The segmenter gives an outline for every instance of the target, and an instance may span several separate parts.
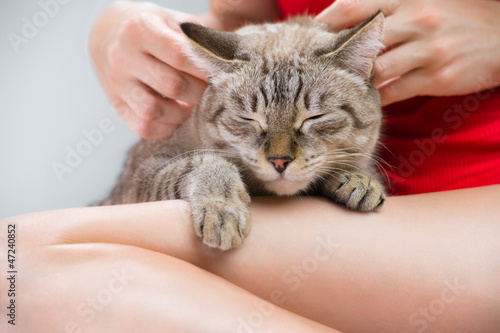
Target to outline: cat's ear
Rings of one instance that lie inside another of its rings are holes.
[[[317,51],[316,55],[329,61],[333,64],[341,67],[361,76],[367,81],[371,81],[373,76],[373,69],[375,59],[383,47],[382,41],[384,28],[384,16],[381,10],[371,17],[353,28],[342,31],[338,34],[332,47],[328,47]]]
[[[238,54],[241,37],[235,33],[220,31],[192,23],[181,23],[180,27],[184,34],[190,41],[192,46],[189,50],[185,50],[193,59],[197,65],[207,70],[212,73],[222,70],[226,72],[231,72],[243,62],[249,59],[243,55]]]

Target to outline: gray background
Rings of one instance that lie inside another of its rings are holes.
[[[60,6],[59,11],[25,44],[21,44],[17,54],[9,41],[8,36],[11,32],[22,36],[23,16],[33,23],[33,15],[42,10],[37,0],[0,0],[0,218],[32,212],[87,205],[105,197],[116,180],[124,162],[126,151],[138,138],[115,113],[102,89],[92,66],[87,49],[87,38],[92,25],[101,12],[113,1],[109,0],[69,0],[67,4]],[[112,122],[114,129],[111,133],[103,134],[102,142],[91,146],[92,151],[69,173],[63,174],[60,182],[53,169],[53,163],[65,163],[69,148],[76,149],[86,138],[82,132],[98,128],[101,120],[106,118]],[[193,13],[204,13],[209,7],[209,0],[195,0],[173,1],[164,0],[156,2],[168,8]]]

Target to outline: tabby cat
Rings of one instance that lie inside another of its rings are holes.
[[[377,145],[382,118],[380,97],[372,82],[374,60],[381,49],[384,19],[380,12],[354,28],[334,33],[326,25],[304,17],[280,23],[245,26],[235,32],[222,32],[191,23],[181,23],[181,29],[191,42],[188,53],[195,63],[209,73],[209,84],[191,118],[179,128],[170,140],[142,140],[130,150],[124,172],[111,194],[102,204],[120,204],[186,198],[190,203],[195,231],[208,246],[226,250],[240,245],[250,230],[249,209],[250,195],[278,195],[289,196],[301,194],[322,195],[355,211],[374,211],[384,202],[385,194],[374,166],[373,155]]]

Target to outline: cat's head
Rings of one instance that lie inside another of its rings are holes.
[[[336,33],[330,31],[326,25],[315,22],[310,18],[298,18],[282,23],[246,26],[235,32],[221,32],[190,23],[182,23],[181,29],[191,42],[191,48],[187,51],[197,65],[205,69],[210,74],[209,85],[198,105],[199,116],[202,121],[202,137],[217,147],[229,149],[238,155],[255,176],[262,181],[266,189],[280,195],[291,195],[306,189],[326,176],[350,168],[354,170],[370,163],[378,140],[382,115],[379,95],[372,82],[374,61],[382,46],[384,15],[380,12],[354,28]]]

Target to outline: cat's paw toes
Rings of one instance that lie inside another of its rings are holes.
[[[204,243],[208,246],[225,250],[237,247],[242,243],[245,237],[249,234],[250,228],[250,221],[249,206],[250,199],[248,196],[248,203],[239,200],[223,201],[219,201],[215,200],[206,202],[193,208],[194,227],[196,234],[202,238]]]
[[[330,182],[329,196],[334,200],[350,209],[358,211],[373,211],[379,208],[383,203],[386,197],[383,186],[376,180],[366,175],[359,173],[345,173],[337,176],[334,180]]]

